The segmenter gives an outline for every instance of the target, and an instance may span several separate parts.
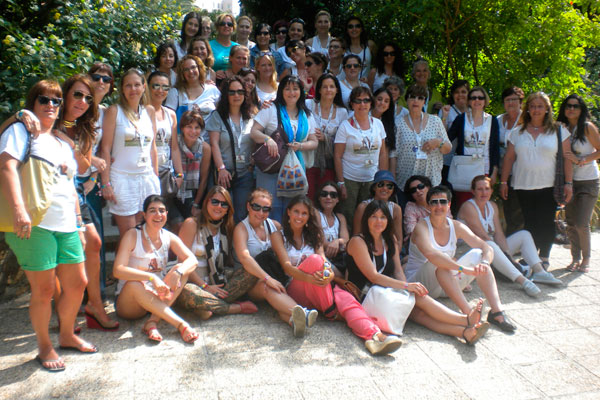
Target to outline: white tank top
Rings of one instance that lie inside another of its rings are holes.
[[[578,181],[599,179],[599,175],[597,162],[593,161],[580,166],[576,165],[573,165],[573,180]],[[584,157],[597,151],[585,137],[584,142],[572,139],[574,135],[570,135],[572,150],[577,157]]]
[[[129,267],[139,269],[145,271],[151,271],[163,279],[167,272],[166,268],[168,260],[168,254],[170,246],[170,234],[162,228],[159,233],[162,246],[154,251],[146,252],[143,247],[142,236],[143,238],[143,229],[136,229],[136,245],[132,252],[130,253],[128,265]],[[118,295],[127,281],[126,280],[119,280],[119,281],[116,293]]]
[[[359,76],[359,78],[367,77],[371,67],[371,61],[372,57],[371,52],[367,44],[358,54],[353,53],[348,49],[344,55],[353,54],[358,56],[363,66]]]
[[[312,43],[311,48],[313,52],[319,52],[327,56],[328,56],[328,49],[331,39],[331,35],[329,35],[324,47],[320,40],[317,34],[312,39]]]
[[[315,253],[314,248],[308,245],[303,245],[302,249],[297,249],[290,243],[286,241],[286,245],[285,247],[290,261],[293,266],[297,268],[303,260],[303,256],[305,258]]]
[[[169,167],[171,148],[170,146],[173,122],[167,109],[163,106],[161,106],[164,114],[164,119],[160,121],[157,118],[156,125],[157,132],[156,135],[156,144],[158,156],[158,163],[159,169],[161,169]]]
[[[249,251],[251,256],[254,257],[271,247],[270,233],[275,232],[276,228],[272,220],[268,218],[264,223],[265,231],[267,234],[266,240],[263,241],[259,238],[254,229],[249,222],[248,217],[246,217],[242,222],[246,228],[248,234],[247,247]]]
[[[321,212],[319,212],[321,217],[321,223],[325,238],[326,241],[329,242],[339,238],[339,221],[338,217],[334,214],[334,221],[333,226],[329,226],[326,216]]]
[[[373,92],[377,91],[377,90],[383,86],[385,79],[389,78],[388,74],[382,73],[380,74],[377,70],[373,83]]]
[[[476,210],[477,211],[479,220],[486,232],[491,236],[493,236],[495,232],[494,217],[494,210],[489,200],[485,205],[485,216],[481,214],[481,212],[479,208],[473,199],[469,199],[468,202],[471,203]]]
[[[274,91],[270,93],[265,92],[260,89],[257,84],[256,89],[257,95],[260,101],[263,102],[275,99],[277,94],[277,90]]]
[[[454,223],[452,219],[445,217],[450,228],[450,233],[448,242],[443,245],[438,244],[435,239],[433,228],[430,222],[430,216],[424,218],[427,224],[429,232],[429,238],[433,248],[453,258],[455,254],[457,245],[457,240],[455,232]],[[412,240],[409,247],[409,254],[408,261],[405,268],[407,279],[411,280],[416,273],[428,260],[420,251]]]
[[[391,216],[394,217],[394,204],[392,201],[388,201],[386,202]],[[367,205],[373,201],[373,198],[369,198],[371,199],[364,200],[363,203],[365,203]]]
[[[111,165],[111,169],[121,173],[138,174],[152,172],[152,167],[150,155],[152,142],[154,135],[152,127],[152,121],[145,107],[141,107],[140,119],[136,123],[137,127],[126,117],[121,106],[117,104],[117,115],[111,155],[114,160]]]

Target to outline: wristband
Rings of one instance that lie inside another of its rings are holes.
[[[490,264],[491,263],[487,260],[482,260],[481,263],[489,266]]]
[[[192,206],[193,208],[200,209],[200,205],[197,203],[193,203]]]
[[[269,140],[270,139],[272,139],[268,136],[266,136],[264,140],[265,146]]]
[[[183,174],[181,173],[177,173],[176,175],[175,173],[175,178],[183,178]]]
[[[103,184],[99,187],[101,187],[101,189],[103,189],[107,187],[112,186],[110,182],[105,183],[107,184]]]
[[[150,277],[149,276],[148,281],[152,282],[154,278],[153,274],[152,276],[151,274]]]
[[[573,182],[565,182],[565,185],[571,185],[572,187]]]
[[[219,171],[227,169],[226,168],[226,167],[223,163],[218,169]]]
[[[208,285],[207,286],[206,282],[203,282],[202,286],[201,284],[201,289],[205,289]]]
[[[501,180],[500,185],[507,185],[507,182],[506,181],[502,181]]]
[[[172,270],[176,273],[181,277],[183,276],[182,271],[181,273],[178,269],[174,269]]]
[[[405,282],[404,285],[404,289],[407,290],[408,290],[409,285],[408,282]]]
[[[438,149],[442,149],[443,146],[445,142],[443,141],[445,140],[441,140],[440,145],[439,144]]]
[[[97,182],[97,178],[93,177],[90,177],[89,179],[92,183],[96,183]]]
[[[336,183],[338,184],[336,185],[340,186],[344,186],[345,184],[345,182],[343,181],[341,181]]]
[[[460,275],[463,271],[463,267],[462,265],[458,267],[458,274]]]
[[[269,275],[266,275],[264,279],[265,282],[267,282],[269,278]]]

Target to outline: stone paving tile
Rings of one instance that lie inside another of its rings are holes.
[[[345,379],[336,379],[331,377],[328,381],[321,384],[308,382],[303,382],[298,385],[304,399],[325,399],[334,398],[348,400],[365,400],[365,396],[370,399],[385,399],[383,392],[377,387],[377,383],[370,379],[361,380]]]
[[[544,341],[561,352],[570,356],[577,356],[595,354],[600,354],[600,336],[592,331],[585,329],[573,329],[571,330],[566,330],[538,333],[538,334]]]
[[[520,309],[511,310],[509,315],[519,326],[530,332],[542,332],[566,329],[580,328],[581,326],[568,317],[557,311],[558,308],[553,309],[546,306],[541,302],[536,308]]]
[[[516,370],[524,377],[546,395],[550,396],[565,395],[574,395],[583,392],[600,390],[600,378],[579,365],[569,360],[553,360],[527,365],[517,365],[513,367]]]
[[[469,398],[470,397],[443,372],[439,371],[431,371],[435,373],[412,372],[410,368],[404,373],[400,370],[389,370],[381,369],[378,373],[373,375],[373,381],[387,399],[429,399],[460,400]]]
[[[280,400],[284,392],[286,400],[301,400],[305,398],[302,394],[298,385],[293,382],[281,382],[281,383],[269,385],[251,386],[241,386],[220,389],[217,394],[219,400],[236,400],[240,399],[253,400]],[[198,398],[200,397],[200,393],[197,393]]]
[[[504,362],[508,364],[528,364],[551,360],[560,359],[564,354],[548,346],[548,344],[534,334],[524,333],[525,334],[487,337],[481,341],[481,346],[483,346]]]
[[[578,325],[585,327],[600,327],[600,305],[581,305],[583,306],[559,307],[555,309],[557,312],[570,319]]]

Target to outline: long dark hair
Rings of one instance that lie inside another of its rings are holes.
[[[256,88],[258,83],[258,75],[256,70],[248,67],[244,67],[239,71],[239,75],[242,79],[249,75],[253,75],[255,80],[255,86],[250,93],[247,93],[248,99],[250,103],[250,108],[252,108],[252,113],[255,114],[258,112],[261,103],[258,97]],[[245,84],[244,87],[245,89]]]
[[[305,111],[307,118],[311,113],[305,103],[305,97],[304,86],[301,80],[297,76],[293,75],[286,75],[281,81],[278,88],[276,98],[274,101],[275,104],[280,107],[286,107],[285,101],[283,97],[283,92],[286,87],[291,84],[297,85],[300,89],[300,96],[296,104],[297,109]]]
[[[375,59],[375,66],[380,74],[385,72],[384,66],[385,62],[383,52],[386,47],[392,47],[395,54],[394,58],[395,57],[392,69],[395,74],[400,77],[404,76],[404,64],[402,55],[399,48],[395,43],[391,42],[386,42],[381,48],[378,52]]]
[[[245,92],[245,86],[240,76],[236,75],[229,78],[224,79],[220,87],[221,95],[216,107],[217,111],[225,123],[229,115],[229,99],[228,94],[229,88],[233,82],[237,82],[241,84],[242,88]],[[251,119],[250,107],[251,107],[247,94],[244,94],[244,101],[240,108],[241,115],[243,120],[247,120]]]
[[[230,247],[232,244],[232,240],[234,227],[233,212],[234,214],[233,204],[229,192],[223,187],[219,185],[216,185],[209,189],[204,198],[200,214],[194,218],[196,221],[198,230],[209,223],[210,219],[207,209],[208,203],[216,193],[223,196],[229,205],[229,207],[220,228],[222,233],[226,234]],[[227,254],[231,254],[230,250]]]
[[[314,208],[310,199],[304,195],[299,195],[292,198],[286,208],[286,214],[282,219],[282,226],[285,240],[288,242],[292,241],[293,235],[289,220],[290,219],[287,215],[287,211],[291,210],[296,204],[302,204],[306,206],[309,213],[309,217],[306,226],[303,227],[302,232],[303,241],[310,246],[316,251],[321,246],[324,241],[324,234],[315,208]]]
[[[346,21],[344,25],[344,32],[343,37],[348,46],[348,51],[352,43],[349,34],[348,36],[348,31],[347,27],[350,21],[355,20],[359,21],[361,26],[360,43],[365,49],[368,45],[368,36],[362,19],[357,16],[350,16]]]
[[[383,239],[388,247],[388,251],[395,253],[395,242],[393,234],[393,220],[386,202],[379,200],[372,200],[366,207],[361,222],[361,232],[366,243],[370,253],[372,254],[374,250],[374,239],[369,230],[368,224],[368,220],[373,214],[379,210],[381,210],[387,220],[387,225],[382,234]]]
[[[91,79],[88,75],[80,74],[76,74],[67,79],[62,86],[62,90],[64,98],[63,106],[60,110],[57,125],[60,130],[64,122],[64,118],[69,100],[69,92],[76,83],[79,82],[86,86],[90,93],[93,99],[86,112],[77,119],[77,124],[75,127],[75,131],[80,144],[80,153],[85,154],[93,147],[96,134],[96,123],[99,117],[98,104],[96,101],[95,92]]]
[[[181,28],[181,46],[185,45],[185,40],[186,36],[185,31],[185,27],[188,21],[193,18],[197,19],[199,27],[199,32],[201,32],[202,26],[202,19],[201,15],[196,12],[192,11],[193,12],[190,12],[184,17]]]
[[[586,123],[590,120],[590,114],[587,106],[582,97],[576,94],[571,94],[563,101],[560,107],[559,112],[557,119],[558,122],[562,122],[569,126],[569,122],[566,117],[565,113],[567,102],[571,99],[576,99],[580,106],[580,114],[577,123],[576,131],[573,134],[574,140],[578,140],[583,143],[585,140],[585,127]]]
[[[331,79],[333,80],[337,90],[337,92],[333,100],[333,104],[338,107],[342,108],[346,108],[343,102],[341,91],[341,87],[339,81],[336,76],[331,73],[327,72],[321,75],[317,81],[315,91],[315,97],[314,99],[315,103],[320,103],[321,99],[320,91],[322,87],[324,79]]]
[[[381,115],[381,121],[384,127],[386,134],[386,145],[388,148],[395,149],[395,105],[393,98],[390,92],[386,88],[382,87],[373,92],[373,96],[375,100],[380,93],[386,93],[389,97],[390,101],[388,109]]]

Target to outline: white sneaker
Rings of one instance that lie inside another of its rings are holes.
[[[531,281],[536,282],[534,283],[539,283],[558,286],[562,285],[562,281],[561,281],[553,276],[550,272],[546,271],[543,271],[539,272],[534,272],[531,277]]]
[[[304,336],[306,329],[307,316],[304,308],[299,305],[295,305],[292,310],[292,314],[290,320],[293,330],[293,335],[298,338]]]
[[[306,321],[306,326],[310,328],[314,325],[318,316],[318,311],[314,309],[310,309],[310,310],[305,308],[304,311],[305,311]]]
[[[372,339],[365,341],[365,345],[372,355],[384,355],[389,354],[395,351],[401,347],[402,341],[397,336],[391,335],[387,336],[385,340],[382,341],[378,339],[376,333]]]
[[[522,287],[526,294],[531,297],[537,297],[541,292],[541,291],[538,286],[537,286],[531,281],[527,279],[525,279],[522,284]]]

